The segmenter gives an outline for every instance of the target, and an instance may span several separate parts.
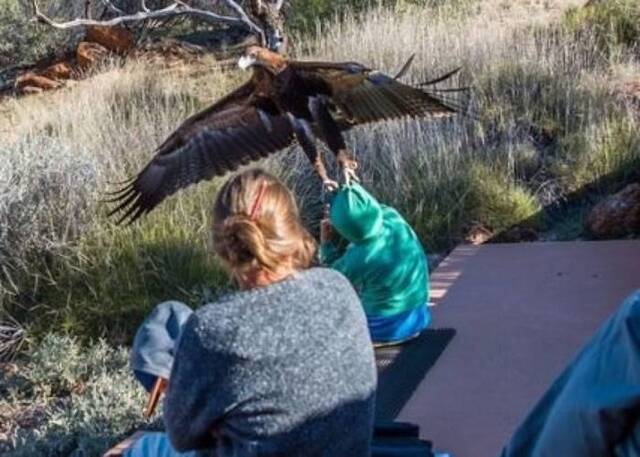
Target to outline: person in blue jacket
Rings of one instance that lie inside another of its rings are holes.
[[[605,456],[626,457],[636,457],[640,455],[640,289],[624,302],[615,314],[606,321],[543,396],[517,430],[502,452],[502,457],[601,457]]]

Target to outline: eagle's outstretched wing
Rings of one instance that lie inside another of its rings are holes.
[[[260,100],[255,95],[255,84],[250,81],[210,107],[188,119],[159,146],[154,157],[127,186],[114,193],[112,201],[118,205],[109,214],[121,213],[119,223],[125,221],[132,222],[149,212],[168,196],[183,188],[200,181],[224,174],[252,161],[265,157],[290,145],[295,137],[287,115],[273,114],[273,110],[261,109]]]
[[[303,77],[319,87],[324,86],[330,94],[330,98],[337,109],[337,121],[345,128],[352,126],[384,120],[406,117],[439,116],[448,115],[458,112],[457,107],[437,95],[421,89],[404,84],[396,79],[404,74],[411,62],[411,58],[395,78],[373,70],[355,62],[339,63],[309,62],[298,61],[290,63]],[[454,72],[445,76],[450,78]]]

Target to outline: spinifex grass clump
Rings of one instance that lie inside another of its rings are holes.
[[[208,210],[215,187],[206,186],[194,197],[182,202],[183,208],[177,208],[175,203],[168,206],[174,210],[152,215],[148,220],[132,228],[116,227],[105,221],[106,226],[87,233],[67,255],[54,258],[48,268],[52,273],[51,282],[42,283],[36,300],[42,303],[36,308],[37,312],[51,313],[62,330],[85,335],[99,335],[121,344],[129,342],[137,325],[156,303],[169,299],[178,299],[195,306],[211,298],[215,290],[225,286],[226,278],[209,248],[209,223]],[[38,333],[46,332],[50,324],[39,320]],[[190,213],[191,220],[185,220],[186,205],[192,205]]]

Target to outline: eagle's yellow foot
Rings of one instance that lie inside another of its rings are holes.
[[[342,165],[342,176],[344,184],[347,185],[351,184],[353,182],[361,182],[356,173],[358,166],[357,162],[352,160],[348,160],[350,161],[345,161]]]
[[[333,192],[339,188],[339,184],[335,181],[330,179],[327,179],[323,180],[323,192],[328,193],[329,193]]]

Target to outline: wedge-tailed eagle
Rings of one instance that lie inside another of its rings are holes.
[[[334,184],[329,178],[316,144],[316,138],[324,142],[335,155],[346,180],[353,178],[357,164],[346,145],[342,133],[354,126],[397,118],[448,115],[458,112],[456,106],[448,103],[434,92],[404,84],[399,79],[409,66],[411,59],[394,78],[355,62],[336,63],[287,60],[281,55],[256,45],[248,48],[239,61],[239,67],[253,70],[250,80],[208,108],[184,121],[155,151],[155,155],[139,174],[113,195],[117,205],[110,214],[121,213],[119,222],[132,222],[151,211],[168,196],[192,184],[224,174],[252,161],[266,157],[297,142],[301,146],[325,185]],[[449,78],[454,71],[422,86]]]

